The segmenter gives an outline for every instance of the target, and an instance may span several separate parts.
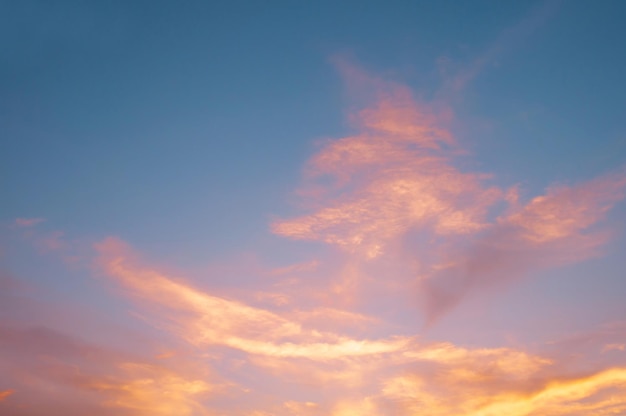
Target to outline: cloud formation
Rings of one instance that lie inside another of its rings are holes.
[[[109,277],[119,282],[139,308],[149,311],[153,325],[169,331],[204,352],[225,346],[232,350],[220,354],[224,362],[237,355],[237,366],[248,368],[247,382],[255,385],[257,379],[276,386],[287,385],[310,399],[303,402],[285,401],[281,404],[275,397],[267,411],[255,410],[249,414],[289,415],[297,409],[302,414],[385,414],[412,415],[427,412],[434,415],[488,415],[503,414],[528,415],[540,413],[548,415],[579,414],[592,410],[601,415],[617,409],[626,409],[626,400],[616,400],[610,393],[614,391],[626,392],[626,369],[619,367],[602,369],[584,374],[573,374],[556,359],[513,348],[467,348],[444,342],[422,342],[416,337],[397,336],[384,340],[356,339],[337,333],[307,329],[289,312],[274,313],[213,295],[166,274],[138,259],[131,248],[120,240],[110,238],[96,245],[100,255],[98,263]],[[313,392],[318,389],[325,391],[323,399]],[[341,312],[328,311],[328,319]]]
[[[581,261],[600,254],[599,249],[612,237],[608,230],[596,227],[618,200],[623,200],[626,186],[626,176],[620,172],[603,176],[590,181],[571,186],[556,186],[547,190],[546,194],[534,198],[524,205],[515,200],[508,212],[498,218],[466,248],[451,253],[445,267],[436,269],[423,283],[426,296],[428,316],[433,319],[451,308],[472,290],[503,285],[522,277],[531,271]]]
[[[359,77],[361,83],[370,83],[377,101],[352,115],[357,134],[327,142],[309,162],[306,169],[306,178],[310,188],[300,192],[317,197],[313,204],[320,206],[314,213],[290,220],[276,221],[271,228],[277,234],[297,239],[320,240],[371,258],[381,255],[390,241],[412,230],[425,230],[438,235],[468,234],[484,228],[487,208],[499,199],[502,192],[494,187],[486,187],[482,184],[488,175],[462,172],[453,166],[452,159],[458,152],[457,144],[445,126],[447,114],[438,114],[433,108],[415,101],[409,89],[403,86],[392,84],[387,85],[378,79],[367,80],[367,76],[351,68],[344,70],[348,76]]]
[[[322,360],[351,356],[378,354],[395,351],[401,348],[407,343],[407,339],[377,340],[357,340],[344,337],[305,329],[297,322],[291,321],[269,311],[248,306],[240,302],[210,295],[148,267],[133,262],[131,249],[120,240],[110,238],[96,245],[100,255],[99,264],[108,275],[118,280],[131,292],[132,296],[151,306],[165,309],[163,324],[194,345],[208,345],[219,344],[244,351],[248,353],[282,357],[304,357]],[[326,311],[332,315],[332,310]],[[341,310],[334,313],[341,314]]]
[[[298,240],[320,241],[340,248],[354,264],[371,264],[371,260],[392,256],[399,252],[410,252],[417,267],[411,271],[421,290],[427,321],[432,321],[455,306],[466,295],[477,289],[501,286],[522,277],[531,271],[583,260],[596,255],[612,234],[598,227],[612,207],[625,197],[626,175],[623,169],[583,183],[568,185],[552,185],[542,194],[523,202],[515,185],[505,190],[490,184],[494,175],[477,172],[466,172],[457,166],[466,153],[447,127],[452,116],[449,109],[416,100],[407,87],[372,77],[342,62],[343,72],[352,88],[366,89],[374,100],[350,115],[356,134],[325,142],[307,164],[303,186],[300,190],[312,212],[295,218],[275,221],[271,230],[276,234]],[[423,242],[419,247],[410,244],[415,240]]]
[[[45,327],[20,324],[0,327],[0,365],[4,370],[0,382],[10,387],[0,406],[17,415],[67,414],[124,415],[172,414],[191,415],[316,415],[393,414],[407,416],[426,413],[434,415],[553,415],[614,414],[626,409],[626,357],[619,348],[607,347],[624,343],[623,326],[613,326],[600,333],[583,336],[599,358],[613,353],[612,359],[584,369],[567,357],[534,352],[522,348],[461,346],[448,342],[432,342],[410,333],[410,329],[368,318],[347,310],[324,308],[307,311],[294,307],[271,311],[211,293],[142,259],[128,244],[117,238],[108,238],[95,244],[97,268],[105,286],[109,280],[130,302],[134,314],[166,336],[170,348],[144,345],[143,351],[132,352],[96,345]],[[351,336],[340,329],[324,329],[325,321],[369,322],[364,332],[381,326],[395,334],[385,338]],[[558,349],[573,351],[565,342]],[[589,358],[589,353],[570,355]]]
[[[12,278],[0,278],[0,412],[24,416],[82,414],[105,415],[224,415],[243,416],[320,415],[477,416],[500,415],[606,415],[626,412],[626,332],[622,324],[545,345],[478,345],[434,339],[415,322],[407,322],[406,313],[418,320],[420,312],[411,299],[420,297],[424,320],[431,325],[474,292],[508,285],[536,271],[581,261],[601,254],[612,235],[605,222],[611,209],[626,196],[626,174],[622,169],[581,183],[549,185],[543,194],[525,197],[515,184],[507,188],[494,185],[493,175],[462,168],[468,154],[452,133],[453,113],[449,107],[418,100],[408,87],[374,77],[344,62],[338,63],[352,92],[361,98],[349,117],[354,134],[323,142],[305,166],[301,194],[305,212],[270,224],[273,234],[290,239],[321,242],[330,250],[265,268],[256,263],[245,271],[258,276],[233,290],[214,283],[225,278],[211,275],[229,268],[207,267],[204,275],[170,272],[117,236],[81,245],[61,231],[47,233],[30,230],[42,219],[15,219],[35,248],[80,270],[106,301],[116,302],[115,312],[131,323],[134,342],[122,323],[106,330],[102,321],[85,316],[88,329],[74,331],[73,323],[46,307]]]

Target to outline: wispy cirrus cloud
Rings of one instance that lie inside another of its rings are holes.
[[[352,355],[378,354],[395,351],[407,345],[407,339],[375,340],[359,340],[304,329],[299,322],[289,320],[269,311],[252,307],[240,302],[211,295],[137,262],[130,247],[120,240],[111,238],[95,245],[100,254],[98,262],[106,274],[122,283],[132,296],[150,307],[165,308],[166,313],[162,314],[163,321],[156,324],[166,326],[183,338],[195,345],[223,345],[249,353],[283,357],[304,357],[323,360]]]
[[[13,224],[19,227],[32,227],[36,225],[45,221],[45,219],[41,218],[16,218]]]
[[[503,54],[509,52],[521,43],[525,39],[533,34],[552,17],[556,14],[562,3],[560,0],[547,0],[536,5],[525,17],[515,24],[500,33],[492,43],[468,65],[450,74],[444,74],[444,83],[439,93],[444,99],[449,100],[458,95],[478,76],[484,72],[490,65],[494,65]]]

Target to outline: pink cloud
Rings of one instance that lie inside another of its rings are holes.
[[[608,230],[596,227],[615,204],[624,198],[626,187],[626,174],[618,172],[573,186],[561,186],[550,188],[544,195],[533,198],[527,205],[512,208],[511,212],[500,217],[487,230],[472,241],[468,248],[448,254],[449,260],[445,267],[437,269],[422,282],[425,293],[427,318],[431,321],[451,308],[471,292],[477,289],[502,286],[522,277],[534,270],[582,261],[600,254],[599,250],[609,239],[611,235]]]
[[[318,240],[341,247],[349,252],[372,258],[381,255],[389,243],[412,230],[427,230],[440,235],[468,234],[484,228],[487,208],[501,198],[501,191],[493,187],[484,186],[487,175],[461,172],[452,164],[458,148],[451,134],[445,127],[449,112],[437,112],[430,106],[416,102],[407,87],[386,84],[377,79],[370,79],[352,67],[343,70],[350,77],[358,77],[360,84],[366,83],[375,90],[376,102],[351,116],[358,134],[327,142],[309,162],[306,169],[306,187],[301,194],[314,196],[311,205],[319,207],[314,213],[293,219],[277,221],[272,224],[272,232],[295,239]]]
[[[46,252],[53,251],[57,251],[66,248],[68,245],[65,240],[65,233],[61,231],[56,231],[37,236],[35,243],[42,251]]]
[[[15,225],[21,227],[32,227],[46,220],[42,218],[16,218],[14,222]]]
[[[464,151],[447,127],[452,113],[443,106],[417,101],[407,87],[370,76],[341,60],[339,66],[354,94],[359,96],[359,90],[368,91],[364,95],[372,100],[361,109],[354,109],[349,116],[355,131],[352,135],[324,142],[319,151],[306,163],[303,187],[298,190],[310,212],[294,218],[275,221],[270,227],[275,234],[298,240],[320,241],[339,248],[345,255],[345,267],[328,289],[348,299],[369,283],[366,271],[385,258],[415,264],[402,275],[380,272],[406,288],[417,281],[425,304],[427,320],[431,322],[450,309],[474,290],[498,287],[516,280],[535,270],[584,260],[599,254],[602,246],[609,241],[611,233],[597,227],[612,207],[625,197],[626,176],[622,170],[573,186],[554,186],[525,204],[520,204],[518,187],[503,189],[488,184],[492,175],[463,171],[457,166]],[[506,202],[510,206],[497,217],[493,213]]]
[[[607,344],[602,348],[602,352],[615,351],[626,351],[626,345],[624,344]]]

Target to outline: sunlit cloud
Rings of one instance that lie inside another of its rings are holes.
[[[14,393],[14,390],[9,390],[11,389],[7,390],[0,391],[0,401],[2,401],[6,399]]]
[[[626,345],[624,344],[608,344],[604,346],[602,350],[603,352],[614,351],[626,351]]]
[[[211,385],[202,380],[187,380],[172,372],[151,365],[132,363],[121,363],[120,368],[127,375],[128,379],[123,381],[113,380],[96,380],[88,384],[88,387],[112,397],[103,404],[107,406],[131,410],[133,414],[142,415],[170,415],[174,414],[191,415],[210,414],[194,397],[212,391]]]
[[[19,394],[6,401],[7,411],[17,414],[57,414],[64,410],[72,414],[86,413],[93,414],[168,415],[173,413],[185,415],[208,414],[195,398],[213,391],[214,387],[207,381],[207,375],[197,370],[189,370],[181,361],[175,369],[109,348],[93,345],[51,329],[43,327],[4,327],[0,328],[2,357],[0,365],[4,369],[0,382],[5,382],[8,375],[13,381]],[[14,390],[10,390],[3,393],[5,400]]]
[[[346,272],[329,289],[348,297],[365,281],[362,264],[400,252],[412,252],[414,267],[411,276],[402,277],[405,286],[416,280],[423,299],[427,321],[431,322],[452,308],[468,294],[481,288],[497,287],[516,280],[534,270],[580,261],[600,254],[599,249],[611,238],[611,232],[598,227],[610,209],[625,197],[626,175],[622,170],[579,184],[550,186],[544,194],[521,203],[519,188],[514,185],[505,190],[490,184],[493,175],[477,172],[466,172],[457,167],[459,158],[468,157],[447,126],[452,115],[449,109],[416,100],[407,87],[372,77],[343,61],[339,64],[351,87],[365,89],[373,100],[350,115],[356,134],[325,142],[307,164],[303,187],[298,191],[314,212],[291,219],[279,220],[272,224],[272,232],[292,239],[321,241],[344,251],[348,257]],[[426,242],[419,249],[411,246],[410,239]]]
[[[468,248],[452,252],[445,267],[436,270],[422,283],[426,293],[427,313],[430,318],[435,318],[457,304],[465,295],[477,289],[503,285],[518,279],[534,269],[556,266],[580,261],[600,254],[599,250],[612,236],[607,229],[597,228],[598,224],[615,203],[623,199],[626,185],[626,176],[620,172],[572,186],[561,186],[548,189],[545,195],[535,197],[525,205],[512,207],[510,212],[497,218],[487,231],[475,239]]]
[[[458,381],[463,383],[454,384],[442,394],[435,391],[428,381],[416,375],[406,376],[390,380],[384,389],[385,397],[390,400],[392,408],[401,415],[419,414],[426,411],[430,414],[445,416],[459,414],[478,416],[487,416],[503,414],[519,416],[525,416],[537,414],[546,415],[579,415],[596,414],[600,415],[619,414],[626,409],[626,401],[624,394],[626,390],[626,369],[612,369],[583,377],[543,380],[535,380],[533,384],[511,384],[505,379],[484,381],[480,379],[462,378]],[[500,388],[494,388],[493,381],[501,383]]]
[[[242,302],[213,295],[158,270],[139,258],[127,244],[117,239],[110,238],[96,245],[99,255],[98,264],[106,275],[120,283],[137,307],[150,311],[152,324],[185,340],[201,350],[210,350],[222,345],[247,354],[241,363],[249,368],[250,376],[309,389],[314,386],[332,391],[322,402],[316,401],[274,403],[266,410],[241,410],[242,414],[293,414],[295,409],[302,414],[386,414],[411,415],[426,412],[436,415],[536,414],[583,414],[591,409],[601,413],[605,408],[622,409],[626,402],[606,396],[613,391],[626,392],[625,369],[611,368],[581,376],[568,374],[562,363],[550,358],[513,348],[467,348],[448,343],[420,342],[416,337],[398,337],[380,340],[351,338],[336,332],[313,329],[324,320],[351,319],[357,322],[366,318],[347,311],[332,310],[272,312],[247,305]],[[192,392],[210,387],[191,382],[184,390]]]
[[[465,234],[475,232],[485,227],[487,208],[501,198],[501,190],[482,185],[488,175],[461,172],[452,165],[452,158],[458,154],[457,144],[445,126],[447,114],[441,115],[426,104],[418,104],[405,86],[387,85],[374,78],[368,87],[375,89],[378,101],[354,114],[352,118],[357,134],[327,142],[309,162],[306,172],[310,189],[300,193],[317,197],[314,204],[320,207],[315,213],[294,219],[274,222],[272,229],[277,234],[297,239],[321,240],[372,259],[381,255],[390,241],[412,230],[425,230],[438,235]],[[366,77],[350,67],[346,72],[348,76]],[[324,186],[318,180],[326,182],[330,179],[330,185]]]
[[[27,408],[26,414],[40,414],[45,407],[72,413],[145,415],[154,414],[210,415],[215,414],[249,415],[380,414],[412,415],[426,412],[435,416],[512,414],[583,415],[593,411],[601,415],[626,410],[626,369],[604,364],[594,370],[581,371],[563,358],[534,353],[522,348],[460,346],[449,342],[426,341],[404,329],[387,338],[361,338],[347,335],[349,324],[362,325],[365,333],[373,326],[399,330],[378,318],[329,307],[303,311],[295,305],[272,311],[249,305],[239,300],[213,294],[144,260],[126,243],[114,237],[96,243],[96,265],[101,275],[115,282],[141,318],[171,337],[174,342],[182,341],[192,347],[185,355],[189,361],[186,365],[172,349],[156,349],[148,356],[125,353],[95,346],[44,328],[4,328],[2,334],[3,364],[15,382],[10,387],[17,392],[1,403],[10,409]],[[610,327],[599,335],[585,337],[597,346],[596,351],[600,355],[620,351],[619,327]],[[43,393],[49,385],[63,386],[65,393],[53,397]],[[220,397],[240,398],[246,396],[245,404],[235,405],[213,399]],[[29,403],[23,398],[38,393],[39,400]],[[275,392],[276,388],[288,390],[282,395]]]
[[[505,217],[500,219],[500,225],[506,226],[508,224],[521,229],[521,237],[530,243],[539,245],[556,241],[575,238],[577,244],[584,246],[593,245],[594,241],[586,244],[579,241],[585,237],[582,233],[602,219],[615,203],[624,198],[626,185],[626,175],[622,172],[595,179],[591,181],[573,186],[556,186],[547,190],[546,194],[534,198],[525,206]]]
[[[299,322],[291,321],[269,311],[252,307],[237,301],[214,296],[196,289],[189,285],[160,273],[147,266],[143,266],[133,262],[133,254],[129,247],[120,240],[110,238],[95,245],[101,256],[98,262],[108,275],[119,280],[138,300],[148,303],[147,307],[167,308],[167,313],[162,315],[163,322],[156,322],[157,325],[164,325],[194,345],[220,344],[250,353],[282,357],[306,357],[310,359],[331,359],[346,356],[388,353],[402,348],[408,343],[407,339],[401,338],[386,340],[362,340],[352,339],[336,334],[305,330]]]

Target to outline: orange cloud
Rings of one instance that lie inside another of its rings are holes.
[[[197,401],[196,397],[211,391],[213,386],[202,380],[188,380],[173,372],[152,365],[133,363],[123,363],[119,365],[125,374],[125,378],[121,380],[95,380],[87,384],[89,388],[102,392],[111,398],[104,402],[104,406],[131,410],[133,415],[162,415],[166,416],[174,414],[183,416],[188,415],[206,415],[210,414],[201,403]]]
[[[567,414],[555,410],[562,406],[573,414],[580,409],[599,411],[610,404],[605,394],[610,391],[626,392],[624,384],[626,370],[611,368],[582,377],[564,377],[562,365],[547,358],[510,348],[464,348],[448,343],[418,343],[416,339],[400,337],[379,341],[353,339],[339,333],[325,332],[305,328],[296,314],[290,313],[291,319],[232,300],[215,297],[165,275],[133,259],[131,250],[118,240],[108,239],[98,245],[104,270],[134,292],[134,298],[167,311],[159,320],[170,319],[175,323],[174,333],[201,347],[224,345],[248,354],[240,364],[257,373],[260,378],[275,385],[283,383],[308,391],[312,388],[329,389],[323,401],[286,402],[282,405],[266,405],[244,414],[292,414],[295,408],[303,414],[387,414],[408,415],[425,413],[444,416],[461,414],[476,415],[512,414],[516,415],[547,414]],[[349,313],[328,310],[323,312],[331,319],[351,317]],[[626,402],[612,400],[612,406],[625,406]],[[314,317],[314,313],[303,320]]]
[[[0,327],[0,366],[5,374],[0,375],[1,382],[8,375],[22,393],[13,400],[2,403],[11,414],[38,415],[49,414],[86,414],[109,415],[119,414],[137,416],[178,414],[183,415],[208,415],[204,405],[197,401],[215,390],[215,386],[206,381],[207,375],[198,370],[203,366],[189,367],[179,360],[174,369],[125,353],[90,344],[50,329],[42,328]],[[6,398],[13,390],[2,392],[2,398]]]
[[[163,325],[194,345],[223,345],[250,353],[281,357],[303,357],[322,360],[340,358],[346,356],[388,353],[402,349],[410,340],[403,338],[380,340],[367,340],[353,339],[335,334],[303,329],[300,323],[289,320],[266,310],[252,307],[237,301],[210,295],[134,261],[131,249],[119,240],[110,238],[96,245],[100,255],[99,264],[108,275],[118,280],[129,289],[135,298],[159,310],[165,308],[165,312],[159,314],[161,319],[156,324]]]
[[[400,335],[384,338],[348,336],[350,324],[363,325],[364,333],[380,327],[398,334],[408,331],[356,313],[327,307],[310,310],[287,308],[279,313],[250,306],[240,301],[207,293],[140,260],[129,246],[117,239],[110,238],[98,244],[98,267],[127,291],[145,319],[191,345],[185,354],[168,354],[160,359],[141,358],[100,348],[48,331],[3,330],[0,348],[15,380],[27,376],[28,382],[14,387],[27,393],[42,392],[49,385],[63,386],[72,394],[57,396],[56,400],[66,404],[81,398],[87,407],[64,409],[66,413],[149,415],[170,414],[192,415],[229,414],[234,416],[311,414],[348,415],[352,414],[437,415],[522,415],[609,414],[607,408],[623,410],[626,402],[613,396],[626,393],[625,370],[613,365],[599,365],[595,371],[576,371],[570,362],[511,348],[470,348],[443,342],[426,342],[410,336]],[[217,364],[228,381],[216,384],[213,372],[200,371],[202,361]],[[50,397],[40,394],[41,399],[23,414],[37,415],[50,405]],[[598,338],[598,353],[609,338]],[[5,401],[13,406],[26,404],[17,400]],[[180,363],[187,358],[191,367]]]
[[[0,402],[4,401],[5,400],[14,393],[14,390],[8,389],[10,390],[6,390],[0,391]]]
[[[374,401],[370,398],[363,398],[365,399],[346,400],[342,400],[337,403],[331,413],[332,416],[350,416],[354,415],[371,416],[375,416],[380,414]]]
[[[272,359],[257,363],[271,373],[273,377],[287,379],[320,389],[328,389],[324,402],[318,404],[320,411],[326,414],[392,414],[400,416],[422,414],[437,416],[476,415],[482,416],[508,414],[520,416],[543,415],[584,415],[593,410],[602,415],[614,414],[626,408],[626,387],[626,369],[615,367],[580,376],[559,376],[559,365],[547,359],[517,350],[502,348],[467,349],[448,344],[414,345],[413,349],[383,357],[367,356],[346,360],[328,367],[299,359],[295,362]]]
[[[512,385],[503,379],[500,389],[487,388],[478,380],[464,379],[463,385],[454,385],[439,391],[426,380],[416,375],[403,376],[387,381],[380,402],[399,415],[409,415],[427,413],[434,416],[449,416],[461,414],[471,416],[494,416],[498,415],[527,416],[539,414],[549,416],[565,415],[580,416],[591,414],[598,415],[615,415],[626,410],[626,369],[616,368],[577,378],[541,380],[541,386],[528,388]]]

